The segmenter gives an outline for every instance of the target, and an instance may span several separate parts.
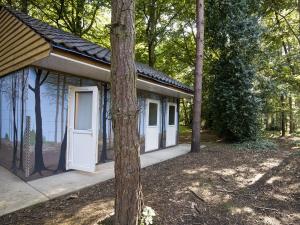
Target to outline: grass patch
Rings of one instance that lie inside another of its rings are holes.
[[[295,147],[300,147],[300,140],[295,140],[291,141],[291,144]]]
[[[233,144],[233,145],[236,150],[259,151],[274,151],[278,150],[278,145],[275,141],[268,139],[257,139],[259,140],[251,141],[246,141],[241,143],[237,143]]]
[[[189,127],[180,125],[179,128],[180,135],[181,134],[185,134],[193,132],[191,131],[193,130]]]

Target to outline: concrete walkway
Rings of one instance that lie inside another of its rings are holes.
[[[98,165],[95,173],[89,173],[77,171],[72,171],[43,178],[32,181],[26,183],[2,167],[0,167],[0,216],[32,205],[52,199],[56,197],[70,193],[102,182],[114,178],[114,162],[110,162]],[[142,168],[168,160],[184,154],[188,153],[190,149],[190,145],[186,144],[182,144],[177,146],[141,155],[141,164]]]

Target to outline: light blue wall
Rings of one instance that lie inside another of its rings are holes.
[[[17,158],[15,162],[16,166],[20,164],[20,144],[21,134],[28,139],[24,140],[23,158],[26,174],[22,171],[13,171],[18,175],[26,179],[35,179],[41,175],[28,176],[33,172],[34,168],[36,140],[36,115],[35,111],[36,103],[35,92],[29,88],[35,88],[36,77],[36,68],[28,68],[12,73],[0,79],[0,160],[0,164],[5,166],[11,170],[14,149],[12,144],[17,143]],[[103,140],[103,120],[104,88],[105,83],[80,77],[51,72],[47,76],[47,71],[43,71],[41,78],[41,82],[46,79],[40,86],[40,101],[43,137],[42,149],[45,167],[50,170],[42,171],[45,176],[51,175],[57,171],[59,162],[61,158],[62,144],[66,129],[67,121],[68,95],[68,89],[70,85],[75,86],[97,86],[99,90],[99,137],[98,141],[99,145],[99,156],[101,155]],[[138,90],[139,120],[138,127],[141,143],[141,149],[144,148],[145,127],[146,113],[146,98],[159,100],[161,104],[160,112],[165,114],[167,101],[176,101],[176,99],[163,96],[153,93]],[[113,152],[113,135],[111,115],[111,95],[109,90],[106,115],[107,149]],[[162,119],[162,113],[160,116],[161,140],[161,147],[164,147],[163,141],[166,121]],[[21,108],[22,104],[21,95],[23,90],[24,94],[24,101],[23,130],[21,130]],[[15,141],[13,125],[16,121],[17,136]],[[16,106],[16,112],[13,116],[12,105]],[[12,99],[13,94],[17,95],[14,105]],[[28,135],[24,135],[27,128]],[[25,142],[29,144],[26,148]],[[26,127],[27,120],[29,127]],[[111,160],[114,155],[110,155]]]

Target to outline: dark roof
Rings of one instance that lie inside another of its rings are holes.
[[[110,64],[111,53],[109,49],[103,47],[67,32],[61,30],[39,20],[29,16],[24,13],[5,7],[6,11],[7,10],[29,27],[48,41],[55,48],[61,49],[67,51],[99,61],[103,63]],[[147,65],[137,62],[136,64],[138,75],[143,78],[148,79],[180,89],[184,91],[189,93],[193,93],[193,90],[189,87],[159,71]]]

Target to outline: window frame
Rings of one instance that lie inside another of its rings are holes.
[[[160,121],[160,104],[159,100],[147,99],[147,113],[146,117],[147,115],[146,125],[151,128],[152,126],[152,128],[159,127]],[[149,121],[150,111],[150,104],[152,103],[157,105],[157,119],[156,123],[157,121],[156,125],[149,125],[150,119]]]
[[[167,107],[167,125],[171,127],[177,126],[177,104],[175,103],[168,102]],[[169,118],[170,114],[170,106],[173,106],[174,108],[174,124],[170,124],[169,121],[170,123],[170,116]]]

